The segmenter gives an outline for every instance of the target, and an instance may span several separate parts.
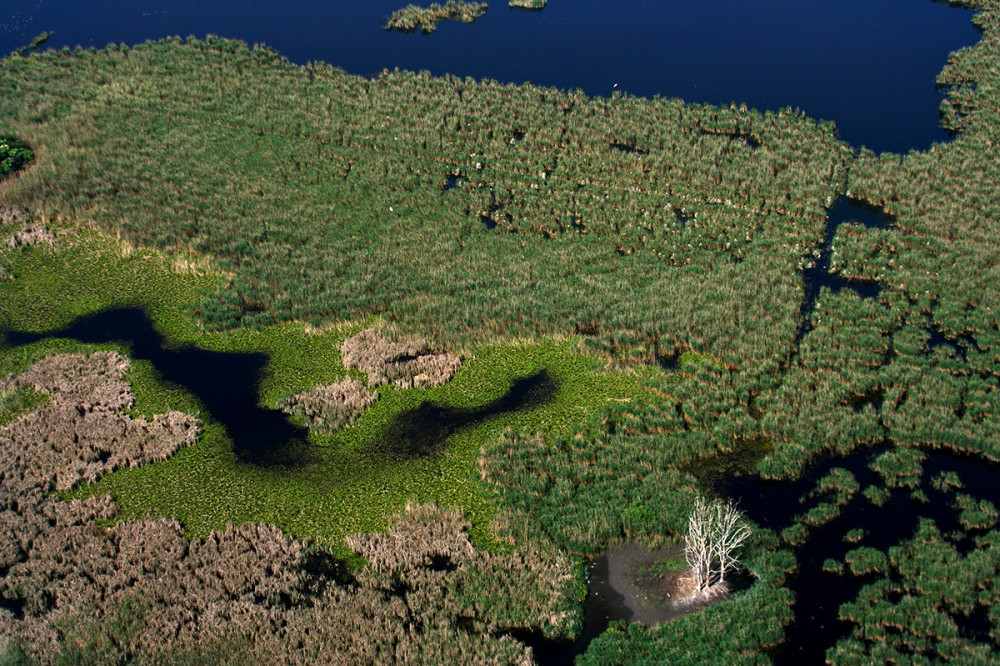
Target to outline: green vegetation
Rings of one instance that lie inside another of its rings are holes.
[[[274,524],[297,538],[311,537],[339,549],[346,534],[382,528],[388,515],[399,512],[410,501],[431,501],[462,508],[474,523],[473,536],[491,542],[489,525],[496,508],[475,481],[477,450],[506,428],[547,427],[558,433],[611,398],[641,397],[631,377],[600,376],[587,368],[587,360],[570,355],[565,344],[543,343],[516,348],[484,348],[445,386],[438,389],[379,389],[380,399],[350,429],[331,434],[314,434],[310,462],[305,468],[286,473],[244,466],[235,459],[230,442],[221,426],[207,422],[198,444],[159,464],[109,475],[85,493],[113,493],[125,518],[139,518],[150,514],[177,517],[192,536],[201,536],[228,523],[262,521]],[[561,386],[552,403],[521,413],[505,414],[454,436],[442,456],[426,459],[392,461],[377,453],[380,441],[395,416],[428,400],[453,407],[475,407],[503,394],[513,379],[545,368]],[[316,375],[334,373],[337,344],[346,334],[340,331],[290,345],[296,334],[288,325],[251,334],[238,334],[213,348],[265,350],[272,354],[273,366],[263,390],[263,403],[274,406],[274,389],[299,382],[328,381]],[[198,411],[195,403],[173,399],[169,407],[183,411]],[[151,413],[139,400],[136,411]],[[145,383],[133,372],[133,382]]]
[[[46,397],[30,388],[21,386],[7,386],[0,384],[0,427],[7,425],[21,415],[33,410],[46,402]]]
[[[420,29],[423,34],[429,34],[436,30],[437,24],[447,19],[456,19],[464,23],[471,23],[484,14],[489,6],[487,2],[474,2],[468,3],[461,0],[449,0],[443,5],[434,2],[428,7],[423,7],[411,4],[404,8],[396,11],[390,16],[384,28],[388,30],[394,29],[399,31],[410,32]]]
[[[33,153],[24,142],[14,137],[0,135],[0,179],[16,171],[26,164],[31,162],[34,157]]]
[[[227,524],[262,520],[348,556],[344,536],[385,529],[410,499],[463,509],[479,546],[549,544],[562,553],[591,555],[624,538],[659,546],[679,540],[695,497],[711,489],[721,470],[793,480],[820,457],[851,454],[867,458],[860,468],[840,464],[806,483],[788,525],[754,529],[743,560],[755,583],[735,598],[661,627],[616,627],[593,642],[580,664],[622,661],[759,663],[782,642],[793,614],[788,575],[797,568],[793,550],[819,530],[836,530],[860,503],[955,514],[945,540],[928,521],[887,547],[880,529],[846,526],[833,541],[844,549],[826,557],[824,577],[860,578],[860,592],[839,611],[856,628],[827,654],[842,663],[990,655],[1000,624],[994,588],[997,508],[951,472],[924,473],[936,450],[1000,462],[1000,321],[994,297],[1000,285],[1000,165],[993,155],[1000,118],[1000,3],[977,1],[981,43],[952,55],[938,82],[949,90],[943,119],[957,134],[953,142],[906,156],[857,154],[826,124],[792,109],[761,113],[736,104],[720,108],[663,99],[590,99],[581,93],[388,71],[370,81],[321,64],[295,67],[272,51],[214,38],[8,58],[0,75],[0,131],[39,147],[36,165],[0,182],[1,199],[60,231],[78,230],[55,250],[5,248],[0,260],[15,280],[0,283],[0,326],[51,331],[80,315],[114,305],[142,304],[171,344],[270,354],[259,401],[274,409],[291,397],[362,374],[344,369],[340,343],[374,324],[396,338],[418,335],[464,358],[451,381],[435,388],[377,387],[379,399],[345,430],[310,434],[312,460],[296,473],[264,471],[237,462],[223,428],[204,415],[201,439],[164,462],[111,474],[73,496],[113,493],[123,519],[176,516],[193,537]],[[514,382],[543,369],[558,387],[551,401],[457,431],[440,455],[397,460],[379,453],[379,443],[397,416],[429,400],[446,407],[478,408],[504,395]],[[883,207],[895,222],[888,230],[842,225],[830,248],[833,273],[880,286],[877,298],[823,288],[800,338],[804,271],[824,237],[827,208],[844,193]],[[192,395],[161,382],[151,366],[137,361],[129,369],[138,414],[202,410]],[[46,354],[81,349],[75,342],[48,340],[0,356],[0,373],[18,372]],[[518,527],[516,537],[492,531],[493,518]],[[480,608],[476,628],[501,624]]]
[[[539,10],[544,8],[547,4],[547,0],[509,0],[508,5],[513,8],[532,9]]]
[[[778,370],[794,339],[801,287],[797,264],[823,237],[824,202],[843,188],[850,150],[833,138],[833,130],[790,110],[761,114],[736,105],[728,109],[688,105],[676,100],[588,99],[583,94],[388,71],[373,82],[321,65],[297,68],[268,50],[211,38],[186,44],[173,40],[79,55],[48,52],[6,62],[1,109],[6,121],[47,146],[48,162],[5,186],[5,198],[37,213],[91,221],[138,245],[207,256],[232,278],[195,311],[207,329],[262,325],[278,320],[352,320],[378,311],[403,331],[446,345],[502,337],[573,333],[630,335],[647,357],[673,357],[689,350],[718,359],[723,368],[703,371],[722,394],[735,382],[750,390]],[[740,130],[760,137],[758,150],[745,151],[725,133]],[[722,410],[738,420],[744,408],[723,398]],[[614,148],[625,140],[642,144],[645,154]],[[459,170],[464,185],[445,190],[447,176]],[[491,233],[479,216],[492,214],[499,226]],[[273,106],[277,99],[300,99],[302,104]],[[744,322],[759,328],[758,335],[745,335]],[[682,228],[674,211],[693,220]]]
[[[596,362],[572,353],[573,339],[481,347],[470,353],[454,379],[438,389],[379,388],[381,398],[350,430],[313,436],[314,456],[306,468],[283,474],[239,464],[224,428],[207,417],[198,401],[179,387],[164,385],[149,362],[135,361],[126,375],[137,395],[132,414],[148,416],[172,410],[202,414],[203,430],[198,443],[164,462],[109,474],[96,485],[75,491],[77,497],[109,492],[115,496],[123,519],[140,519],[150,514],[181,519],[189,536],[203,536],[232,522],[263,521],[278,525],[297,538],[312,537],[342,550],[344,535],[382,528],[388,516],[401,510],[408,501],[433,501],[464,509],[474,523],[473,535],[490,543],[490,521],[497,508],[474,480],[477,450],[507,428],[541,428],[554,433],[568,433],[574,424],[613,400],[643,401],[645,392],[640,383],[655,373],[605,373]],[[123,251],[119,243],[88,232],[67,241],[68,247],[56,253],[31,250],[8,254],[24,279],[0,285],[5,305],[3,326],[24,330],[49,330],[66,324],[73,317],[113,306],[143,305],[172,345],[190,344],[220,352],[264,351],[270,361],[260,385],[261,404],[275,408],[288,396],[343,379],[346,374],[340,359],[341,342],[371,322],[360,322],[307,333],[299,323],[203,335],[184,315],[185,306],[214,285],[217,279],[178,272],[170,262],[149,251]],[[459,408],[477,407],[501,396],[514,380],[545,369],[559,388],[551,402],[523,412],[506,413],[455,435],[442,457],[391,462],[378,453],[378,443],[396,416],[427,401]],[[16,372],[49,353],[91,348],[67,341],[47,340],[2,355],[0,373]]]
[[[688,568],[687,563],[682,559],[670,557],[665,558],[639,568],[635,572],[636,579],[651,578],[659,578],[671,572],[684,570]]]
[[[912,540],[889,549],[887,554],[874,551],[869,561],[880,568],[889,566],[892,575],[863,587],[856,600],[841,607],[840,618],[854,625],[851,634],[827,652],[827,658],[834,663],[869,663],[873,660],[896,663],[958,660],[964,663],[993,663],[997,655],[996,605],[1000,600],[996,571],[1000,562],[999,533],[993,532],[976,539],[976,549],[963,554],[938,531],[933,521],[923,520]],[[987,629],[971,619],[978,614],[982,616]]]
[[[45,31],[37,35],[26,45],[20,46],[11,53],[11,56],[22,56],[28,52],[38,48],[47,42],[54,33],[51,31]]]

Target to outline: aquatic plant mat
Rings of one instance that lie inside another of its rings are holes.
[[[448,0],[444,5],[433,3],[426,7],[411,4],[394,12],[387,21],[384,28],[388,30],[393,29],[404,32],[413,32],[419,28],[423,34],[428,34],[436,30],[437,24],[445,20],[454,19],[464,23],[471,23],[484,14],[489,6],[485,1],[480,3],[474,2],[468,3],[461,0]]]
[[[116,471],[72,492],[103,517],[97,498],[112,492],[120,519],[176,518],[188,537],[247,522],[276,524],[289,539],[311,537],[340,557],[355,557],[344,537],[385,531],[411,500],[462,510],[476,550],[592,555],[626,539],[661,548],[678,540],[696,495],[714,492],[745,503],[756,530],[742,557],[754,584],[730,599],[657,627],[613,625],[587,647],[578,664],[634,658],[656,663],[865,662],[988,656],[998,649],[996,496],[974,479],[1000,459],[1000,330],[995,297],[1000,285],[1000,167],[993,153],[1000,115],[1000,24],[996,0],[976,2],[983,41],[946,58],[943,119],[956,138],[922,153],[877,156],[838,141],[834,127],[790,108],[761,113],[735,103],[723,108],[620,96],[592,100],[578,93],[391,71],[369,81],[321,64],[295,67],[272,51],[214,38],[7,57],[0,72],[0,133],[30,145],[35,159],[1,181],[4,240],[38,223],[58,241],[0,248],[0,324],[18,344],[0,357],[4,377],[56,353],[113,351],[128,357],[134,419],[175,411],[200,418],[199,439],[164,461]],[[242,447],[238,421],[196,383],[167,383],[155,360],[202,354],[215,365],[257,363],[260,380],[236,395],[253,415],[270,418],[294,445],[280,451]],[[345,368],[341,348],[347,339],[373,327],[395,344],[422,337],[437,360],[420,370],[405,353],[378,367],[413,381],[408,389]],[[310,411],[288,417],[278,406],[351,378],[380,396],[362,411],[329,410],[329,424],[309,431]],[[508,626],[477,615],[447,615],[442,631],[492,640]],[[48,399],[5,387],[3,423],[15,423]],[[100,328],[120,315],[150,330],[156,345],[132,344]],[[898,533],[862,526],[862,507],[904,507]],[[535,629],[570,638],[579,606],[570,601]],[[4,593],[3,621],[14,622],[26,592]],[[852,221],[851,201],[882,209]],[[736,469],[756,486],[741,485],[713,468]],[[829,536],[839,545],[815,564],[814,554]],[[830,618],[818,640],[808,617]],[[930,585],[910,563],[925,563]],[[402,578],[392,590],[413,593]]]

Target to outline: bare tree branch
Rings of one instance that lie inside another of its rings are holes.
[[[688,531],[685,537],[685,557],[695,579],[697,593],[704,592],[714,585],[725,582],[725,574],[739,566],[738,550],[751,534],[751,530],[743,521],[743,513],[730,501],[724,502],[710,502],[701,497],[697,497],[689,521]]]

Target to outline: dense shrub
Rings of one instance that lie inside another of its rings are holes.
[[[26,164],[31,162],[34,157],[33,153],[24,142],[16,138],[7,136],[0,136],[0,179],[11,173],[16,171]]]

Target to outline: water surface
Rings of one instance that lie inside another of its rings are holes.
[[[941,94],[933,84],[950,51],[977,43],[980,34],[971,24],[972,11],[926,0],[761,0],[676,0],[670,4],[645,0],[552,0],[543,11],[511,10],[500,0],[473,24],[444,21],[432,35],[398,33],[381,30],[387,16],[407,0],[302,0],[280,3],[250,0],[5,0],[0,7],[0,53],[8,53],[42,31],[55,31],[47,47],[130,44],[171,35],[204,37],[208,33],[272,46],[295,63],[322,60],[356,74],[370,76],[394,67],[572,89],[605,97],[619,90],[643,97],[663,96],[722,105],[734,101],[763,110],[797,106],[816,118],[835,121],[844,140],[881,152],[923,149],[949,137],[938,125]]]

